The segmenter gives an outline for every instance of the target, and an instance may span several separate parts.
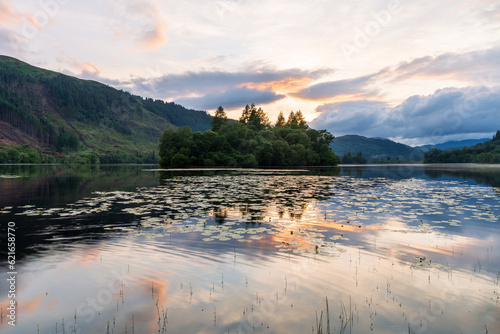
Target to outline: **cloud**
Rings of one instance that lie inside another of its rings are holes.
[[[487,80],[492,80],[491,73],[500,71],[500,47],[485,50],[475,51],[461,54],[453,53],[447,53],[434,57],[428,56],[415,59],[409,62],[405,62],[400,64],[394,69],[386,71],[386,75],[392,76],[394,81],[401,81],[416,78],[450,78],[462,81],[488,84]]]
[[[389,125],[394,128],[393,132],[399,137],[406,138],[417,138],[458,134],[489,132],[494,132],[500,128],[500,87],[477,87],[438,89],[434,94],[426,96],[412,96],[391,111]]]
[[[485,20],[486,22],[490,22],[494,23],[497,27],[500,19],[500,4],[495,0],[482,0],[477,2],[478,6],[474,8],[477,18],[481,20]]]
[[[401,63],[392,67],[387,67],[371,74],[343,80],[330,81],[312,85],[290,95],[300,99],[318,101],[330,99],[340,96],[351,95],[356,99],[366,99],[380,96],[383,92],[378,88],[387,82],[397,84],[407,80],[417,79],[425,81],[431,79],[449,79],[476,85],[494,86],[500,84],[500,77],[494,77],[493,73],[498,73],[500,69],[500,48],[490,48],[492,49],[462,53],[447,53],[434,57],[428,56]]]
[[[175,101],[177,103],[189,108],[207,110],[211,110],[215,109],[219,106],[222,106],[226,109],[232,109],[241,107],[247,104],[255,103],[257,105],[262,104],[266,104],[285,98],[285,95],[279,95],[270,91],[263,91],[244,87],[221,92],[223,93],[217,93],[207,94],[201,97],[187,98],[182,98]]]
[[[91,63],[87,62],[74,62],[74,66],[80,70],[83,76],[87,76],[96,77],[100,74],[100,69],[95,65]]]
[[[20,36],[12,31],[3,29],[0,26],[0,54],[7,55],[13,57],[22,58],[26,53],[26,43],[24,39],[20,38]]]
[[[310,124],[314,127],[327,129],[336,135],[357,134],[372,137],[427,140],[427,142],[439,142],[439,138],[482,133],[493,133],[500,128],[500,87],[493,88],[489,87],[475,86],[477,87],[456,88],[452,87],[438,90],[433,94],[425,96],[418,95],[410,97],[398,106],[392,108],[384,102],[366,100],[327,104],[316,108],[321,115]]]
[[[21,18],[20,16],[16,11],[12,2],[12,0],[3,0],[0,4],[0,21],[2,25],[9,25],[14,24]]]
[[[378,75],[379,74],[370,74],[372,75],[363,76],[352,79],[349,79],[333,81],[316,84],[303,89],[298,92],[290,95],[294,97],[307,100],[323,100],[333,98],[342,95],[356,95],[365,98],[377,95],[377,90],[373,88],[369,88],[375,81]]]
[[[152,20],[152,26],[149,26],[145,31],[140,34],[139,39],[139,44],[137,47],[138,51],[145,52],[157,49],[166,44],[168,40],[167,33],[167,26],[165,20],[162,19],[161,15],[161,11],[156,2],[153,6],[152,11],[149,15],[151,16]]]
[[[101,77],[99,67],[87,62],[72,62],[72,66],[80,72],[77,76],[81,78],[95,80],[112,86],[116,88],[126,90],[141,96],[173,101],[189,108],[208,110],[216,108],[221,105],[226,109],[239,108],[249,103],[262,104],[268,104],[285,98],[287,92],[299,89],[311,81],[333,72],[327,68],[312,70],[291,69],[277,70],[269,66],[254,68],[244,67],[245,71],[229,72],[216,70],[163,75],[162,77],[150,78],[136,77],[129,80],[113,80]],[[66,70],[67,74],[74,75],[74,74]]]
[[[152,79],[140,78],[135,78],[129,83],[132,89],[146,96],[153,96],[165,99],[174,99],[211,94],[219,94],[237,88],[251,88],[247,91],[252,91],[252,89],[274,91],[275,87],[294,80],[299,80],[308,79],[313,80],[327,74],[331,73],[331,69],[322,69],[310,71],[298,69],[277,70],[270,68],[254,68],[246,71],[230,72],[220,71],[216,70],[212,71],[188,72],[177,74],[171,74]]]
[[[375,137],[380,135],[383,131],[379,131],[379,128],[386,127],[384,123],[391,108],[388,103],[379,101],[362,100],[351,101],[327,104],[320,106],[315,110],[321,114],[310,124],[314,128],[328,129],[334,135],[356,134]]]
[[[146,52],[158,49],[168,42],[167,28],[167,24],[163,16],[162,10],[156,1],[134,0],[124,0],[119,2],[113,1],[108,1],[107,4],[113,8],[108,29],[113,36],[123,38],[130,38],[135,44],[136,51],[141,52]]]

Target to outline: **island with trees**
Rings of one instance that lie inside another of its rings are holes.
[[[212,128],[204,132],[193,132],[189,126],[184,126],[177,129],[167,129],[161,138],[159,147],[160,165],[166,168],[207,167],[237,167],[332,166],[337,165],[340,161],[329,146],[335,137],[326,130],[316,130],[309,127],[301,111],[291,112],[286,120],[281,111],[274,126],[264,111],[253,104],[245,106],[239,121],[229,120],[223,108],[219,106],[212,120]]]

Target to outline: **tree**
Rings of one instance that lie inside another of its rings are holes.
[[[61,152],[65,150],[70,150],[74,151],[78,150],[79,140],[77,136],[73,131],[69,132],[64,129],[65,128],[60,128],[59,133],[59,134],[56,139],[56,147],[59,152]]]
[[[424,154],[424,163],[438,163],[442,162],[442,151],[436,148],[432,148]]]
[[[223,124],[227,123],[227,116],[222,106],[219,106],[216,110],[215,115],[212,119],[211,126],[212,124],[212,131],[219,131],[222,125],[225,125]]]
[[[305,118],[300,110],[295,113],[295,123],[299,126],[297,127],[305,128],[307,126],[307,122],[306,122]]]
[[[254,127],[255,129],[260,130],[270,125],[269,118],[261,108],[256,109],[255,105],[253,103],[251,106],[251,111],[250,116],[248,122],[248,124]]]
[[[305,129],[308,127],[305,118],[300,110],[295,113],[292,111],[290,112],[289,117],[287,123],[287,125],[293,128],[301,128]]]
[[[357,152],[355,159],[355,162],[359,164],[365,164],[367,163],[367,159],[362,155],[362,152]],[[399,159],[397,158],[396,158],[397,160]]]
[[[286,125],[286,121],[285,119],[282,111],[281,110],[278,116],[277,120],[275,124],[276,127],[281,126],[282,126]]]
[[[498,130],[495,135],[494,135],[492,140],[494,141],[499,140],[500,140],[500,130]]]
[[[293,124],[294,124],[295,120],[295,115],[293,111],[291,111],[289,115],[288,120],[286,124],[290,126]]]
[[[348,152],[343,155],[341,160],[342,164],[349,164],[353,163],[353,157],[350,151]]]
[[[189,158],[185,156],[185,155],[181,153],[176,153],[172,158],[171,163],[172,167],[180,168],[185,167],[187,167],[189,164]]]
[[[250,118],[251,112],[251,107],[247,104],[244,109],[243,108],[242,114],[239,120],[240,123],[247,124]]]
[[[350,153],[352,152],[347,152],[349,153],[344,154],[341,160],[342,163],[345,164],[366,164],[367,162],[367,160],[364,156],[363,158],[362,152],[356,152],[358,153],[354,156]]]
[[[239,122],[228,122],[220,126],[217,131],[208,130],[202,133],[198,132],[193,133],[189,127],[182,127],[175,130],[167,128],[160,141],[160,165],[167,167],[206,166],[235,166],[250,167],[275,165],[276,166],[298,166],[315,165],[328,166],[335,165],[340,162],[338,158],[333,152],[330,145],[334,138],[327,130],[308,129],[302,121],[303,117],[298,111],[291,119],[297,122],[294,127],[288,126],[270,126],[268,117],[263,110],[252,105],[244,108]],[[216,116],[224,116],[219,108]]]

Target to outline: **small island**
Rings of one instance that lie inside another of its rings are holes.
[[[167,129],[160,140],[160,165],[165,168],[208,167],[270,167],[299,166],[335,166],[341,161],[334,153],[330,146],[335,137],[326,130],[316,130],[309,127],[301,111],[290,112],[287,121],[281,111],[274,126],[264,111],[253,104],[245,106],[239,121],[229,120],[222,106],[217,109],[212,121],[212,128],[204,132],[193,132],[189,126],[184,126],[177,129]]]

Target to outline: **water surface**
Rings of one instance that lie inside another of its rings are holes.
[[[497,248],[500,240],[500,168],[493,166],[444,165],[440,166],[407,165],[403,166],[346,166],[328,170],[158,170],[150,166],[0,166],[0,195],[2,246],[6,238],[6,225],[10,220],[16,224],[16,254],[18,277],[18,316],[16,328],[7,325],[7,293],[1,295],[2,318],[0,329],[15,333],[259,333],[326,333],[328,326],[331,333],[493,333],[500,332],[500,256]],[[1,248],[0,291],[7,291],[6,247]]]

